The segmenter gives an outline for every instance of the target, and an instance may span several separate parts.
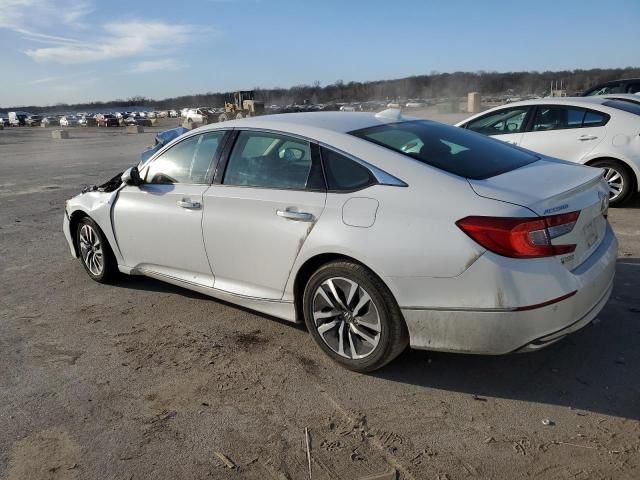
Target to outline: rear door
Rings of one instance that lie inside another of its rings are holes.
[[[214,183],[204,196],[205,209],[203,220],[204,241],[215,278],[214,288],[235,294],[273,300],[281,299],[293,264],[302,246],[324,209],[326,194],[317,146],[305,139],[273,132],[246,130],[238,133],[232,151],[222,159],[225,164],[219,166]]]
[[[464,126],[464,128],[493,137],[511,144],[519,145],[526,127],[530,112],[531,107],[527,106],[517,106],[515,107],[506,107],[486,114],[468,122]]]
[[[578,162],[596,147],[606,136],[607,131],[606,126],[609,118],[607,114],[588,109],[571,106],[557,105],[542,105],[536,107],[531,126],[523,135],[521,142],[521,147],[546,155],[566,160]]]

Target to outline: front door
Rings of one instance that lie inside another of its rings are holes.
[[[315,146],[305,140],[276,133],[253,131],[243,131],[238,134],[220,183],[216,183],[204,194],[203,236],[215,278],[214,287],[230,293],[252,297],[277,300],[281,299],[293,264],[304,242],[322,213],[325,205],[326,195],[319,158]]]
[[[145,182],[141,187],[127,186],[120,191],[113,212],[113,222],[117,242],[127,266],[143,271],[150,271],[200,285],[213,286],[213,277],[204,246],[202,235],[202,218],[205,205],[203,196],[209,187],[214,158],[225,132],[219,131],[190,136],[176,144],[144,167],[141,175]]]

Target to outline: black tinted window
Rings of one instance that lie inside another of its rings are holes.
[[[607,123],[609,116],[605,114],[599,112],[591,111],[587,111],[584,118],[583,123],[583,127],[590,127],[601,126]]]
[[[369,170],[364,166],[351,159],[332,150],[322,147],[321,153],[324,166],[328,190],[333,191],[352,191],[363,188],[375,183],[375,179]]]
[[[629,113],[632,113],[636,115],[640,115],[640,103],[628,100],[609,100],[611,101],[604,102],[603,105],[625,111]]]
[[[484,179],[507,172],[537,161],[538,157],[508,145],[502,142],[458,128],[427,121],[413,121],[383,125],[352,132],[355,136],[372,142],[422,162],[460,176],[472,179]]]
[[[585,112],[583,109],[567,107],[550,107],[540,106],[537,110],[533,126],[533,131],[543,131],[572,128],[581,128],[582,122]]]

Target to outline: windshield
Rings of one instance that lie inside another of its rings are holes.
[[[538,157],[508,145],[500,141],[459,128],[428,121],[411,121],[406,122],[383,125],[350,132],[354,136],[364,139],[445,171],[470,179],[484,179],[499,175],[537,161]]]

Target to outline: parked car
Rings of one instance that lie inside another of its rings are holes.
[[[115,126],[115,127],[119,126],[119,120],[115,115],[111,114],[98,114],[96,118],[97,126],[100,127],[106,127]]]
[[[45,128],[48,127],[52,126],[56,124],[60,124],[56,117],[50,116],[45,116],[47,117],[43,117],[40,123],[40,126]]]
[[[26,126],[26,119],[30,114],[27,112],[16,111],[18,112],[8,112],[9,125],[14,127],[19,126]]]
[[[124,119],[124,125],[129,126],[131,125],[152,126],[152,123],[150,119],[135,115],[131,115]]]
[[[187,122],[192,123],[196,123],[200,124],[207,123],[210,115],[206,109],[202,108],[197,108],[193,109],[189,109],[186,113],[185,117]]]
[[[40,115],[29,114],[25,119],[25,125],[31,127],[35,127],[40,126],[43,117]]]
[[[595,96],[571,98],[545,98],[515,103],[491,109],[459,122],[457,126],[475,131],[536,152],[570,161],[604,169],[604,174],[609,183],[611,205],[620,205],[640,189],[640,104],[629,100]]]
[[[179,116],[177,111],[175,110],[171,110],[168,112],[168,116],[171,118],[177,118]]]
[[[97,282],[113,281],[117,272],[146,275],[290,321],[305,322],[315,342],[331,359],[355,371],[373,371],[394,359],[408,344],[415,348],[488,354],[534,350],[546,346],[591,323],[611,296],[618,244],[607,219],[608,187],[599,170],[539,155],[462,129],[424,120],[407,120],[397,110],[378,113],[319,112],[265,116],[208,125],[176,138],[145,162],[102,185],[90,187],[67,202],[62,226],[72,254],[80,259],[88,275]]]
[[[630,79],[624,79],[607,82],[590,88],[581,95],[585,97],[592,96],[596,96],[610,94],[640,94],[640,78],[632,78]]]
[[[4,126],[2,127],[6,127],[10,126],[10,123],[8,117],[3,115],[0,115],[0,125]]]
[[[97,122],[95,117],[87,115],[82,117],[81,117],[78,122],[79,126],[84,127],[90,127],[97,126]]]
[[[74,115],[66,115],[62,117],[61,117],[59,121],[60,126],[63,127],[77,127],[79,126],[80,118]]]

